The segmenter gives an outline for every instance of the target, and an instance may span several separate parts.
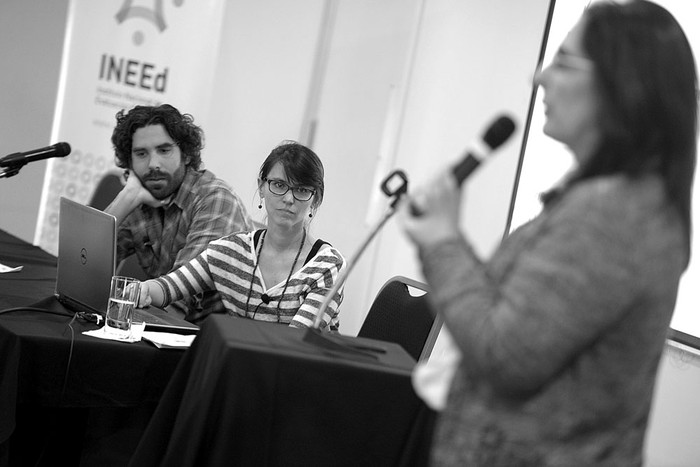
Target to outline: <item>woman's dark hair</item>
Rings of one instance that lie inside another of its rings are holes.
[[[173,106],[166,104],[156,106],[137,106],[131,109],[128,113],[124,110],[120,110],[116,115],[117,122],[111,138],[115,153],[117,166],[121,168],[131,168],[131,155],[133,134],[137,129],[152,125],[162,124],[168,134],[177,144],[181,151],[183,158],[188,160],[187,165],[198,171],[201,164],[201,150],[204,144],[203,132],[199,126],[195,125],[193,117],[189,114],[182,114]]]
[[[313,206],[318,207],[322,203],[324,192],[324,169],[320,158],[310,149],[294,141],[284,141],[272,150],[261,166],[258,177],[260,182],[264,181],[275,164],[281,163],[288,178],[292,184],[313,187],[316,191],[313,200]]]
[[[681,27],[670,13],[660,6],[645,0],[633,0],[625,3],[603,2],[594,3],[584,12],[583,50],[593,62],[602,105],[600,114],[601,144],[591,158],[582,163],[571,182],[609,173],[624,173],[632,176],[652,172],[659,173],[671,202],[678,210],[685,226],[689,246],[691,235],[691,200],[697,148],[697,80],[694,57],[689,43]]]

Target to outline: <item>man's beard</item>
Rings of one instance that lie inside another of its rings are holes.
[[[152,169],[140,179],[144,187],[157,199],[163,199],[168,197],[174,192],[176,187],[172,187],[173,177],[169,174],[160,170]]]

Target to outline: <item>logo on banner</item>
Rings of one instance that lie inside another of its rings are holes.
[[[132,18],[142,18],[152,23],[157,28],[159,32],[163,32],[167,27],[163,12],[163,0],[152,0],[153,7],[149,8],[145,6],[138,5],[134,6],[132,0],[126,0],[116,15],[117,22],[121,24],[125,21]],[[132,37],[133,44],[139,46],[145,41],[143,31],[136,31]],[[174,5],[180,7],[184,2],[184,0],[173,0]]]
[[[101,81],[124,85],[141,89],[145,91],[154,91],[160,93],[165,93],[169,68],[158,69],[156,64],[145,62],[131,58],[117,57],[103,53],[100,59],[99,74],[98,79]],[[163,7],[163,0],[151,0],[151,7],[140,5],[134,5],[134,0],[125,0],[115,17],[118,24],[122,24],[126,21],[133,18],[141,18],[151,23],[161,33],[167,29]],[[144,31],[137,30],[132,37],[133,44],[140,47],[145,41]],[[185,0],[173,0],[174,6],[181,6]]]

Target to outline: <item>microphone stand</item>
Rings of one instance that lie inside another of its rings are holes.
[[[23,153],[14,153],[0,159],[0,168],[5,168],[0,174],[0,178],[7,178],[18,174],[20,169],[29,162],[55,157],[64,157],[71,153],[71,148],[69,144],[65,142],[61,142],[47,147]]]
[[[25,164],[20,164],[22,165],[14,165],[6,168],[1,172],[0,173],[0,178],[8,178],[10,177],[18,174],[20,170],[24,165]]]
[[[0,160],[0,168],[5,168],[0,174],[0,178],[8,178],[12,176],[17,175],[22,167],[24,167],[27,163],[27,161],[18,161],[16,160],[4,162],[4,164]]]
[[[376,359],[377,356],[360,349],[371,350],[366,346],[360,346],[354,347],[349,344],[345,344],[333,339],[329,333],[323,333],[320,328],[325,311],[335,295],[343,284],[370,242],[387,221],[396,211],[396,206],[408,188],[408,181],[404,172],[400,170],[395,170],[386,177],[381,186],[382,191],[388,196],[394,198],[390,205],[382,217],[347,263],[347,267],[340,272],[333,286],[326,295],[318,311],[312,327],[307,329],[303,340],[314,344],[327,350],[364,356]],[[395,180],[399,180],[397,186],[393,187]]]

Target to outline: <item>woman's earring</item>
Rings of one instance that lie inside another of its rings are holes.
[[[308,216],[310,217],[308,218],[312,218],[313,216],[312,212],[309,212]]]
[[[263,207],[263,198],[264,197],[260,196],[260,200],[259,202],[258,209],[262,209]]]

